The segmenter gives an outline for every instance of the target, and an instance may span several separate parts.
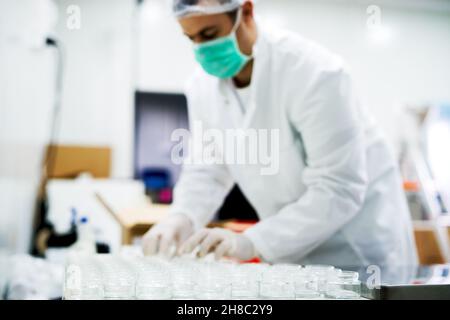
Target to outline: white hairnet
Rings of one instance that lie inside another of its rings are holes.
[[[189,15],[200,15],[217,14],[232,11],[238,8],[245,0],[173,0],[173,12],[176,17],[183,17]]]

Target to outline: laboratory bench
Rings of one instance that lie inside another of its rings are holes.
[[[376,285],[375,274],[376,267],[360,268],[356,271],[359,273],[362,285],[362,297],[373,300],[450,300],[450,264],[444,264],[440,265],[417,266],[405,267],[386,267],[380,269],[381,278],[380,285]]]

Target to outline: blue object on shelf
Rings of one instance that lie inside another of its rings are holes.
[[[83,224],[89,223],[88,222],[88,217],[84,216],[83,215],[80,219],[80,223]]]
[[[142,173],[142,178],[144,183],[147,190],[158,190],[172,187],[171,186],[171,175],[169,170],[161,168],[145,168]]]

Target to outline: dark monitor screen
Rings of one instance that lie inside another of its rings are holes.
[[[174,164],[171,160],[171,152],[173,147],[177,142],[171,142],[171,135],[174,130],[181,128],[188,129],[187,101],[183,94],[136,92],[135,122],[135,153],[134,174],[136,179],[141,179],[144,170],[148,168],[159,168],[169,170],[171,177],[171,186],[173,186],[178,179],[182,166]]]
[[[177,142],[171,142],[171,133],[176,129],[188,129],[189,127],[186,97],[182,94],[173,93],[136,92],[135,103],[135,137],[134,160],[134,175],[136,179],[142,179],[144,171],[150,168],[157,168],[170,172],[171,187],[173,187],[178,180],[181,170],[181,165],[174,164],[171,159],[171,152],[173,147]],[[218,218],[223,220],[234,218],[248,220],[258,220],[257,215],[254,209],[249,203],[237,185],[231,191],[218,213]]]

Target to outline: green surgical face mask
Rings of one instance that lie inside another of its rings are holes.
[[[197,61],[207,73],[222,79],[232,78],[239,73],[251,58],[251,57],[244,54],[240,51],[236,35],[236,31],[240,23],[241,17],[241,11],[238,12],[238,17],[230,35],[214,40],[206,42],[201,44],[195,45],[194,50],[195,56]]]

